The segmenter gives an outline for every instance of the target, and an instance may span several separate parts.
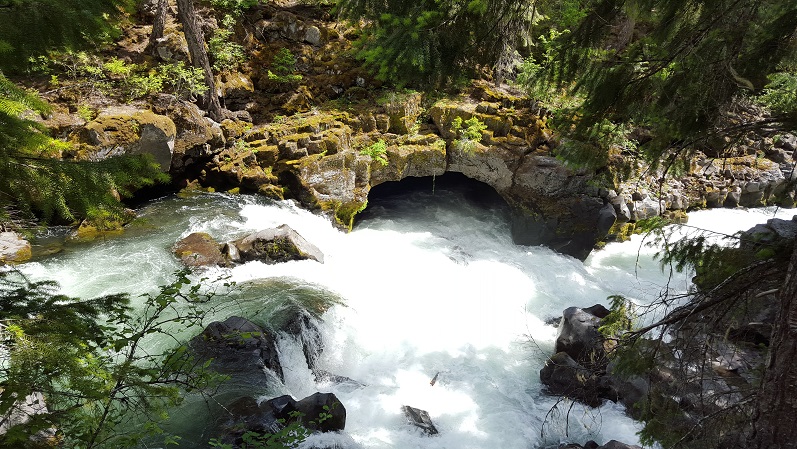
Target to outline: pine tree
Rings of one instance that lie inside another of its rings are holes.
[[[118,216],[123,209],[116,195],[130,196],[135,189],[158,182],[165,182],[168,178],[151,158],[146,156],[128,156],[111,158],[100,162],[66,161],[58,158],[60,151],[69,147],[66,143],[50,138],[44,126],[25,115],[31,113],[47,114],[49,106],[35,95],[16,86],[0,73],[0,222],[8,220],[11,213],[22,213],[24,218],[40,218],[47,222],[68,223],[80,218],[96,218],[108,216]]]
[[[541,74],[548,83],[569,89],[570,94],[584,99],[579,107],[561,115],[570,119],[561,129],[575,128],[575,136],[586,139],[592,137],[605,138],[605,124],[630,124],[650,129],[653,140],[639,147],[653,164],[685,159],[677,157],[687,149],[710,146],[719,138],[726,136],[734,137],[755,129],[767,127],[793,128],[797,122],[794,111],[778,111],[765,119],[728,126],[721,123],[722,112],[728,111],[742,99],[762,92],[772,75],[783,70],[797,54],[794,36],[797,26],[797,3],[774,0],[748,1],[724,0],[682,0],[667,2],[652,0],[593,0],[583,4],[576,14],[571,13],[577,20],[568,24],[571,28],[557,35],[552,56]]]
[[[499,79],[510,65],[517,48],[525,44],[533,17],[533,2],[523,2],[512,0],[489,1],[483,0],[462,1],[456,0],[414,2],[403,0],[390,0],[383,2],[368,0],[342,0],[338,4],[343,17],[365,23],[363,35],[358,42],[360,48],[359,55],[375,73],[377,78],[402,85],[410,83],[428,86],[437,86],[463,75],[473,75],[483,68],[494,70]]]
[[[116,22],[134,2],[134,0],[11,0],[0,3],[0,68],[8,74],[25,70],[29,62],[29,58],[44,55],[48,52],[84,48],[109,39],[117,33]]]

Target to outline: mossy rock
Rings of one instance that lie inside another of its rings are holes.
[[[308,259],[323,263],[324,257],[319,249],[307,241],[293,229],[286,225],[282,225],[278,227],[260,231],[233,242],[239,253],[242,261],[248,261],[257,260],[269,264]]]
[[[219,245],[209,234],[200,232],[190,234],[176,243],[173,249],[174,254],[181,260],[184,265],[191,267],[218,266],[226,265],[227,262],[222,253]]]
[[[445,141],[439,138],[429,145],[388,145],[386,154],[387,164],[383,165],[375,160],[371,161],[371,185],[374,186],[387,181],[399,181],[407,177],[421,177],[441,175],[446,171],[447,162]]]
[[[247,132],[251,130],[253,126],[251,122],[240,121],[229,119],[225,119],[220,123],[223,133],[225,140],[236,139],[243,137]]]
[[[148,110],[141,110],[129,107],[116,107],[107,109],[100,113],[97,118],[87,124],[77,137],[77,143],[83,143],[93,146],[93,151],[85,157],[91,160],[100,160],[109,157],[122,154],[151,154],[165,172],[170,168],[177,133],[175,124],[169,117],[157,114]]]
[[[0,265],[22,263],[27,261],[32,257],[31,244],[20,235],[14,232],[0,232]]]
[[[73,235],[72,239],[80,241],[91,241],[100,238],[104,238],[118,236],[124,233],[124,226],[132,221],[136,216],[132,210],[126,210],[123,214],[119,215],[107,213],[102,213],[96,216],[89,218],[83,220]]]

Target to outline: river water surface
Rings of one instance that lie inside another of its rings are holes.
[[[590,438],[602,444],[611,439],[637,444],[638,424],[624,415],[623,407],[609,403],[596,410],[575,405],[566,416],[570,404],[544,394],[537,374],[553,348],[556,328],[544,323],[570,306],[608,305],[608,295],[622,294],[643,305],[655,300],[663,291],[682,292],[688,288],[690,274],[664,272],[652,257],[656,250],[641,245],[642,235],[593,253],[584,263],[546,248],[513,245],[506,212],[499,203],[473,201],[472,195],[439,187],[373,201],[352,233],[342,233],[324,219],[292,204],[243,195],[201,194],[157,200],[139,210],[140,218],[120,237],[83,244],[70,244],[55,256],[21,266],[31,278],[57,280],[66,294],[84,298],[123,291],[135,296],[167,283],[180,265],[170,248],[180,238],[199,230],[223,242],[265,228],[287,224],[324,252],[325,262],[301,261],[272,265],[252,262],[230,269],[211,270],[196,275],[196,279],[228,276],[246,291],[237,300],[235,312],[267,325],[269,305],[318,294],[338,303],[323,314],[320,324],[326,347],[318,363],[326,371],[355,380],[358,384],[316,383],[294,338],[282,334],[279,344],[286,384],[250,393],[265,398],[288,393],[299,399],[317,391],[334,391],[347,410],[347,425],[344,434],[315,436],[306,445],[334,442],[345,448],[376,448],[522,449],[555,447],[562,441],[583,443]],[[771,218],[776,211],[715,210],[690,214],[690,225],[730,234]],[[212,435],[198,405],[190,402],[186,409],[173,412],[174,430],[183,437],[183,447],[202,447]],[[400,410],[403,404],[427,410],[441,433],[430,438],[407,424]],[[790,218],[795,210],[779,210],[777,216]]]

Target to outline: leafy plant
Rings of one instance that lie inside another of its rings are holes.
[[[361,150],[359,154],[370,156],[374,160],[384,166],[388,165],[388,161],[386,156],[387,146],[384,140],[380,139],[378,141]]]
[[[297,60],[296,58],[290,50],[286,48],[281,48],[274,56],[271,68],[273,70],[268,70],[267,75],[269,79],[278,83],[292,83],[302,80],[302,75],[295,73]]]
[[[30,437],[45,429],[56,429],[59,446],[89,449],[104,446],[120,447],[133,444],[148,434],[163,432],[157,424],[166,418],[166,408],[180,403],[182,387],[201,392],[214,388],[222,378],[194,362],[184,344],[161,352],[145,348],[147,340],[159,334],[171,337],[169,329],[173,325],[185,329],[200,326],[204,316],[203,305],[214,295],[200,293],[201,284],[192,284],[185,271],[177,273],[175,281],[160,288],[157,293],[145,295],[142,310],[134,311],[126,294],[118,294],[87,300],[72,298],[59,294],[54,282],[31,282],[15,271],[0,273],[0,332],[5,350],[0,372],[4,387],[0,395],[0,412],[4,415],[18,408],[24,400],[40,393],[46,402],[46,410],[8,429],[0,438],[2,447],[27,447],[31,445]],[[131,420],[150,424],[131,427]]]
[[[236,16],[241,15],[243,11],[259,4],[259,0],[210,0],[210,4],[219,10]]]
[[[242,443],[236,447],[239,449],[293,449],[298,448],[303,441],[311,434],[310,430],[302,424],[301,420],[303,416],[302,412],[294,411],[289,414],[291,418],[287,426],[284,418],[277,421],[282,427],[276,433],[260,433],[252,431],[247,431],[241,437]],[[211,439],[208,444],[212,447],[220,449],[233,449],[233,445],[224,443],[216,439]]]
[[[467,153],[474,151],[483,138],[483,133],[488,127],[476,117],[473,117],[464,121],[464,128],[462,117],[455,117],[451,125],[451,131],[459,137],[454,143],[457,148]]]
[[[214,34],[208,41],[208,47],[209,53],[213,61],[213,68],[217,71],[231,71],[235,70],[246,61],[246,57],[243,46],[235,42],[231,39],[234,34],[234,27],[236,23],[236,19],[231,15],[227,13],[221,21],[222,27],[217,28]]]
[[[759,98],[759,102],[779,113],[795,113],[797,110],[797,71],[782,71],[769,75],[769,81]]]
[[[87,122],[91,121],[95,118],[97,114],[96,110],[93,109],[85,105],[78,105],[77,112],[80,117]]]
[[[182,61],[177,61],[173,63],[159,66],[158,72],[172,89],[175,95],[184,98],[192,99],[199,96],[204,95],[208,88],[204,81],[204,74],[201,68],[190,67],[186,67]]]

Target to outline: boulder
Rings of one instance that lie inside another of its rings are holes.
[[[344,430],[346,421],[346,409],[333,393],[323,393],[317,392],[301,400],[296,403],[296,410],[302,414],[302,424],[309,429],[322,432],[327,432],[340,431]]]
[[[555,352],[565,352],[577,362],[588,367],[595,367],[605,363],[605,352],[603,346],[604,339],[598,330],[601,323],[601,318],[595,315],[590,311],[607,316],[606,309],[596,305],[589,309],[583,309],[575,307],[568,308],[563,312],[563,316],[559,326],[555,347]]]
[[[565,396],[582,402],[592,407],[600,406],[604,399],[612,397],[612,390],[605,379],[601,377],[600,373],[588,369],[575,361],[566,352],[558,352],[549,359],[540,371],[540,378],[551,394]]]
[[[159,165],[163,171],[169,171],[174,150],[176,134],[176,128],[174,123],[169,117],[157,114],[151,111],[138,109],[131,107],[112,107],[101,112],[94,120],[87,124],[80,137],[83,142],[96,148],[86,157],[90,160],[101,160],[111,156],[126,154],[150,154]]]
[[[620,442],[616,440],[611,440],[597,449],[642,449],[641,446],[635,445],[630,445]]]
[[[604,445],[600,445],[594,441],[591,440],[586,442],[583,446],[579,444],[573,443],[565,445],[560,445],[558,449],[642,449],[642,447],[635,445],[630,445],[623,443],[619,442],[616,440],[611,440]]]
[[[366,206],[369,188],[370,170],[370,157],[361,155],[353,150],[343,150],[331,155],[316,155],[303,158],[296,173],[292,188],[300,198],[302,202],[332,215],[335,224],[344,230],[350,230],[353,224],[354,216]]]
[[[0,436],[4,435],[14,426],[27,424],[38,415],[46,415],[50,413],[47,406],[44,395],[39,392],[33,392],[20,400],[16,400],[0,418]],[[34,434],[29,436],[29,444],[24,447],[43,448],[54,448],[59,446],[57,436],[57,429],[50,427],[45,429],[40,430]]]
[[[402,410],[407,419],[407,423],[415,426],[423,430],[427,435],[434,435],[438,434],[438,431],[432,422],[430,417],[427,411],[408,406],[402,406]]]
[[[741,234],[741,247],[760,249],[762,245],[779,245],[788,244],[797,238],[797,215],[790,220],[779,219],[777,218],[770,219],[764,224],[759,224]]]
[[[238,248],[241,260],[245,262],[255,260],[270,264],[298,260],[304,260],[308,259],[323,263],[324,259],[323,253],[316,247],[308,242],[294,230],[287,225],[283,224],[276,228],[268,229],[257,232],[235,241],[234,245]]]
[[[334,394],[318,392],[299,401],[288,395],[280,396],[258,404],[256,400],[250,396],[241,397],[224,407],[229,413],[229,418],[225,424],[221,441],[236,447],[242,446],[243,441],[242,435],[250,431],[260,434],[271,434],[276,433],[287,426],[296,423],[309,431],[318,432],[336,432],[344,430],[346,419],[346,409]]]
[[[284,424],[299,422],[308,429],[313,431],[328,432],[340,431],[344,430],[346,421],[346,409],[333,393],[325,393],[317,392],[299,401],[297,401],[287,394],[267,401],[260,405],[259,410],[261,414],[273,416],[277,420],[282,420]]]
[[[286,323],[282,330],[295,337],[298,343],[301,344],[306,363],[308,367],[313,373],[316,378],[319,378],[319,372],[316,365],[316,361],[320,356],[324,349],[324,343],[321,332],[312,316],[304,309],[296,307]]]
[[[196,232],[190,234],[177,242],[173,249],[174,254],[181,260],[183,264],[190,267],[221,266],[226,265],[227,260],[221,251],[219,245],[209,234],[202,232]]]
[[[213,322],[208,325],[203,332],[190,341],[189,346],[200,360],[212,360],[211,366],[214,370],[229,375],[237,382],[248,384],[266,384],[267,380],[264,375],[263,368],[269,369],[282,381],[284,377],[278,354],[275,338],[270,332],[242,317],[232,316],[222,322]]]
[[[0,265],[7,264],[13,264],[25,262],[31,258],[31,247],[30,243],[17,233],[8,231],[10,232],[0,232]]]
[[[504,191],[497,191],[502,195],[513,210],[512,223],[512,236],[515,243],[526,245],[545,245],[557,251],[583,260],[588,256],[597,241],[606,236],[611,214],[604,207],[604,200],[597,195],[597,190],[588,185],[591,176],[585,172],[571,170],[553,156],[531,154],[523,158],[515,171],[511,187]]]
[[[423,95],[417,92],[403,94],[393,94],[384,105],[385,112],[389,118],[389,132],[397,134],[407,134],[414,126],[418,118],[423,111],[422,103]]]
[[[151,107],[155,113],[168,116],[172,119],[177,131],[172,164],[172,173],[181,173],[188,167],[200,161],[208,159],[222,150],[226,142],[219,124],[208,118],[205,114],[196,104],[182,100],[172,95],[164,94],[158,94],[151,99]]]
[[[226,108],[232,111],[237,111],[245,109],[251,103],[254,90],[254,85],[251,79],[245,74],[239,72],[223,73],[219,84],[219,88]]]
[[[641,200],[631,202],[632,207],[630,208],[631,212],[631,220],[637,221],[658,216],[666,209],[665,202],[655,200],[649,197],[647,197]]]

